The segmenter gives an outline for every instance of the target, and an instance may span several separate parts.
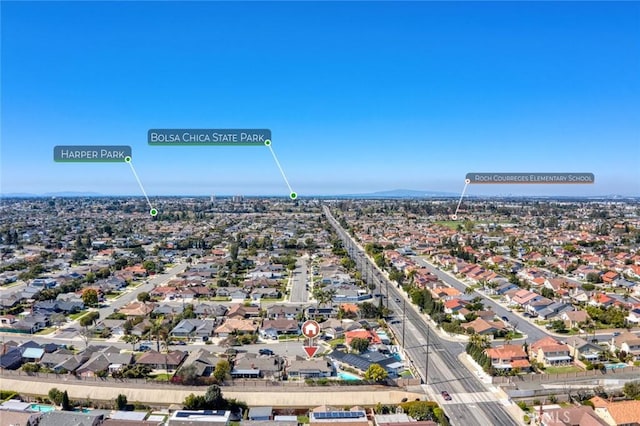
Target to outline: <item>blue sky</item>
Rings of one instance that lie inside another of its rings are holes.
[[[149,128],[271,128],[274,149],[294,190],[301,195],[358,193],[402,188],[460,193],[467,172],[594,172],[595,185],[470,185],[467,194],[640,195],[640,2],[487,3],[481,2],[341,2],[335,3],[289,2],[226,3],[222,2],[1,2],[2,37],[0,189],[2,193],[72,191],[142,195],[127,164],[64,164],[52,162],[53,145],[132,145],[135,168],[149,194],[289,194],[267,147],[148,147],[145,137]]]

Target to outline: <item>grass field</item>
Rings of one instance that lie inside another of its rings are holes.
[[[544,370],[545,374],[557,374],[568,373],[579,372],[583,371],[582,369],[578,367],[573,365],[568,366],[548,367]]]
[[[456,230],[460,224],[461,225],[462,225],[462,221],[437,221],[434,223],[450,228],[448,229]]]

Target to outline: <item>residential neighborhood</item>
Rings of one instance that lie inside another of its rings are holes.
[[[640,371],[640,316],[640,279],[632,268],[640,264],[637,208],[623,204],[581,204],[557,221],[550,213],[564,204],[499,204],[478,200],[471,219],[448,221],[444,205],[413,201],[337,201],[324,206],[312,199],[294,206],[274,200],[164,200],[162,212],[154,221],[143,220],[139,200],[29,199],[14,201],[13,217],[2,224],[2,292],[0,369],[8,378],[26,375],[44,380],[65,376],[86,380],[120,381],[133,387],[137,381],[178,386],[271,386],[275,383],[305,387],[375,385],[408,389],[428,380],[430,361],[419,361],[404,334],[420,320],[446,343],[442,351],[461,341],[468,368],[496,382],[508,396],[514,383],[500,381],[504,378],[540,376],[542,380],[558,380],[563,375],[583,373],[584,380],[600,381],[596,373],[632,377]],[[90,215],[77,215],[81,208],[115,210],[119,213],[97,224]],[[427,382],[427,399],[449,398],[438,385]],[[72,220],[44,221],[53,211],[68,211]],[[327,207],[341,224],[339,229],[327,217]],[[316,321],[319,329],[303,329],[306,320]],[[308,421],[321,423],[322,418],[311,414]],[[24,210],[37,212],[24,220]],[[421,420],[439,422],[436,415]],[[373,420],[368,410],[362,417]],[[350,234],[340,237],[341,228]]]

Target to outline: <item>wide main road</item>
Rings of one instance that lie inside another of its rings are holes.
[[[424,317],[411,306],[407,308],[405,296],[398,291],[368,259],[362,250],[333,217],[327,206],[323,206],[325,215],[340,237],[347,251],[356,259],[356,263],[365,267],[360,270],[365,278],[371,278],[378,289],[385,296],[389,307],[397,313],[403,312],[401,323],[392,325],[392,329],[400,339],[404,336],[404,342],[401,342],[415,367],[426,380],[428,393],[441,404],[449,418],[452,425],[466,426],[471,425],[514,425],[518,424],[507,412],[503,404],[495,400],[493,393],[487,391],[483,383],[461,363],[457,356],[464,350],[463,343],[444,341],[436,333],[431,331]],[[439,394],[445,389],[452,397],[452,401],[444,401]]]

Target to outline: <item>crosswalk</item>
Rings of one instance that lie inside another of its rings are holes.
[[[498,396],[493,392],[485,391],[487,392],[462,392],[458,393],[454,392],[449,392],[452,398],[451,401],[445,401],[442,397],[439,392],[434,389],[429,389],[432,391],[428,393],[423,384],[422,386],[424,391],[428,394],[436,395],[440,403],[445,404],[469,404],[487,402],[495,402],[498,400]]]

